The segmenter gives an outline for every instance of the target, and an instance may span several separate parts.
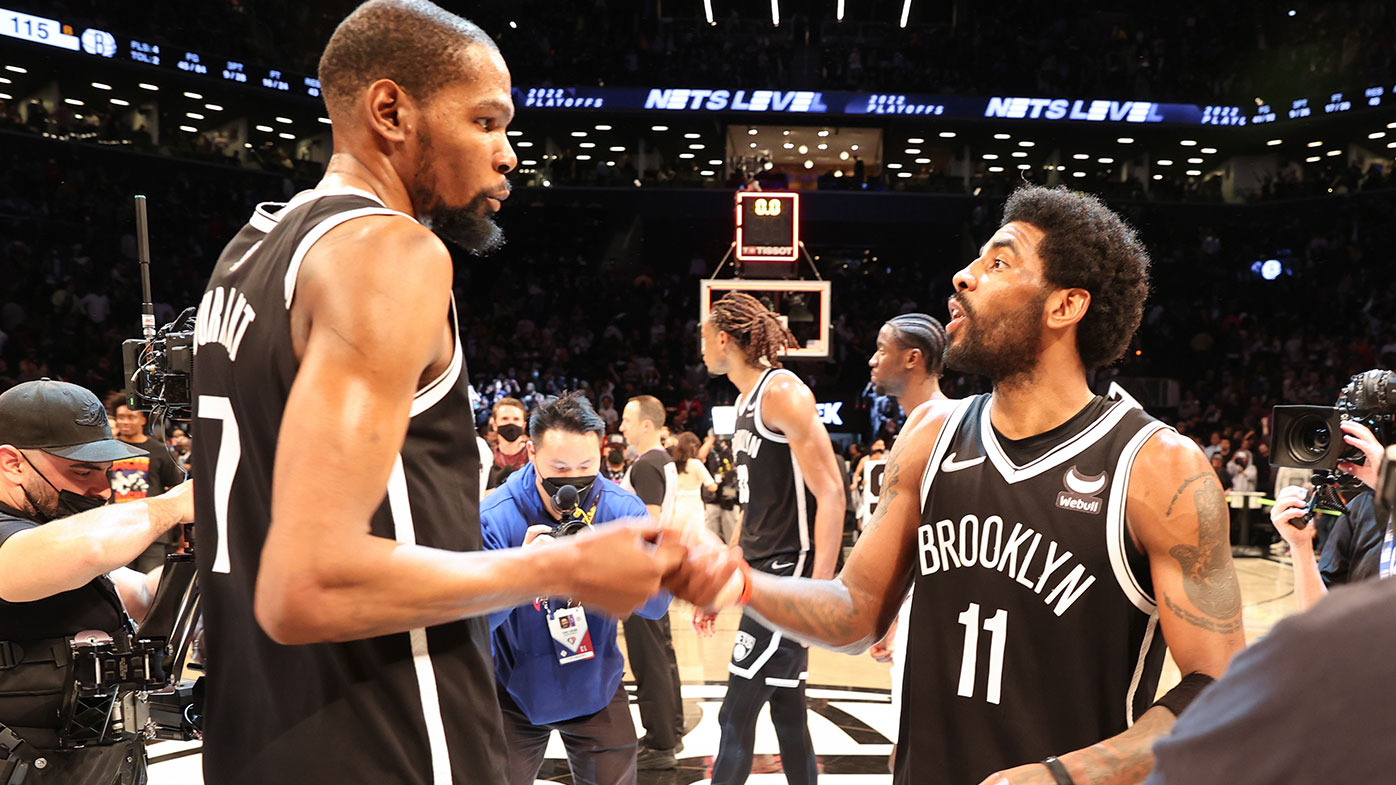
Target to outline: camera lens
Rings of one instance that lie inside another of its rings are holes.
[[[1320,424],[1301,435],[1301,446],[1307,452],[1315,456],[1321,456],[1327,451],[1331,443],[1331,435],[1326,424]]]
[[[1297,418],[1284,434],[1283,444],[1288,445],[1288,451],[1296,461],[1304,465],[1318,464],[1325,459],[1332,448],[1332,432],[1327,419],[1311,414],[1306,414]]]

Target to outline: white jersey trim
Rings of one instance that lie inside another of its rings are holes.
[[[453,778],[436,677],[429,649],[426,628],[417,628],[409,631],[409,636],[427,736],[433,785],[451,785]],[[401,454],[396,457],[388,482],[387,493],[396,541],[415,545],[415,529]]]
[[[1133,706],[1136,694],[1141,681],[1144,670],[1147,665],[1148,655],[1152,647],[1154,638],[1158,628],[1159,616],[1155,611],[1149,617],[1137,661],[1126,696],[1125,705],[1125,717],[1126,727],[1132,727],[1134,723],[1134,715]]]
[[[328,216],[310,230],[297,247],[289,263],[284,283],[285,306],[289,311],[293,302],[298,273],[304,258],[315,244],[329,231],[350,220],[375,215],[399,216],[415,220],[406,214],[383,207],[367,207],[337,213]]]
[[[809,518],[808,503],[804,477],[793,449],[789,451],[791,460],[797,512],[797,519],[796,523],[800,541],[800,552],[796,568],[796,576],[802,576],[805,556],[811,549],[811,534],[810,530],[812,523]]]
[[[365,190],[349,187],[341,187],[329,189],[310,189],[297,194],[287,203],[268,202],[258,203],[248,223],[255,229],[264,233],[271,232],[282,218],[295,208],[320,198],[351,195],[364,197],[382,205],[382,200],[376,195]],[[273,212],[269,207],[280,206],[279,210]]]
[[[991,414],[993,403],[992,396],[983,408],[980,421],[981,439],[987,455],[1007,483],[1012,484],[1033,478],[1059,466],[1083,452],[1108,434],[1122,419],[1130,411],[1138,407],[1130,400],[1118,400],[1099,418],[1078,434],[1054,447],[1041,457],[1021,467],[1013,463],[1004,451],[991,424]]]
[[[454,294],[452,294],[450,309],[454,339],[452,358],[447,368],[435,379],[417,391],[410,408],[409,417],[414,417],[426,411],[439,402],[453,389],[460,376],[463,366],[463,351],[460,339]]]
[[[766,371],[753,392],[753,417],[758,434],[765,438],[777,443],[788,444],[788,437],[784,434],[776,432],[763,422],[762,408],[765,391],[769,381],[779,374],[788,374],[800,382],[799,377],[792,372],[782,368],[774,368]]]
[[[742,668],[729,661],[728,668],[730,673],[746,679],[754,678],[775,653],[778,649],[784,634],[778,631],[773,631],[767,647],[757,658],[750,667]],[[797,567],[802,567],[805,554],[800,554]]]
[[[923,474],[920,491],[920,508],[923,514],[932,482],[938,473],[941,462],[956,439],[960,425],[968,409],[975,399],[971,396],[957,404],[944,423],[935,443]]]
[[[1142,427],[1127,443],[1121,453],[1116,466],[1106,514],[1106,547],[1113,573],[1122,592],[1142,613],[1151,614],[1156,611],[1156,599],[1148,594],[1129,565],[1127,541],[1128,531],[1126,511],[1129,484],[1134,462],[1143,445],[1155,434],[1169,427],[1160,422],[1151,422]]]

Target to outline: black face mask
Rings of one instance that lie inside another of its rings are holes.
[[[595,481],[597,474],[583,476],[569,477],[545,477],[541,478],[542,485],[557,506],[562,507],[557,501],[558,494],[564,486],[573,486],[577,491],[578,504],[586,497]]]
[[[516,441],[523,435],[524,431],[523,427],[519,425],[510,423],[497,427],[497,433],[503,441],[512,443]]]
[[[40,506],[27,490],[21,487],[26,499],[33,508],[35,514],[41,523],[45,523],[80,513],[106,505],[108,500],[101,497],[92,497],[65,490],[60,490],[24,456],[27,463],[41,479],[58,493],[58,514],[51,516],[44,512]]]

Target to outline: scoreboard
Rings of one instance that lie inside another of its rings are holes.
[[[736,258],[742,261],[793,262],[799,260],[799,197],[797,193],[778,192],[742,191],[737,193],[736,206]]]

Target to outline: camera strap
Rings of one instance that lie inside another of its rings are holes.
[[[1388,526],[1385,533],[1379,561],[1379,575],[1382,580],[1390,577],[1392,573],[1393,551],[1396,550],[1396,538],[1394,538],[1391,526]]]

